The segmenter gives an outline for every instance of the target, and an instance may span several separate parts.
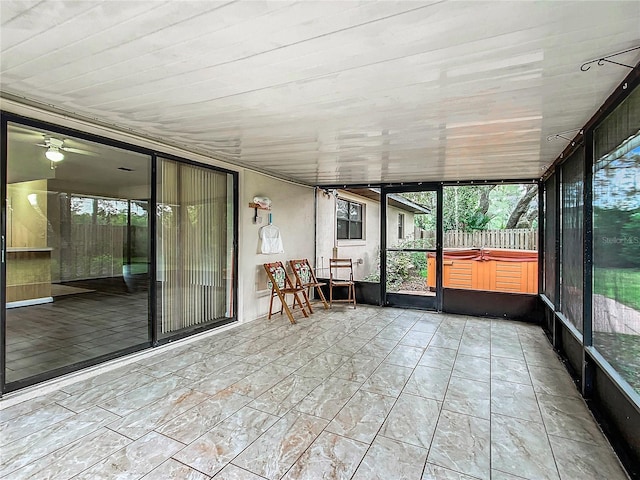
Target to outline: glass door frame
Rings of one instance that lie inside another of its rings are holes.
[[[155,347],[230,323],[238,321],[239,297],[238,293],[239,281],[238,277],[239,267],[238,253],[239,243],[239,175],[237,171],[189,159],[165,152],[160,149],[152,149],[66,126],[40,119],[27,117],[0,109],[0,279],[0,398],[5,394],[93,366],[134,353]],[[157,335],[158,316],[156,311],[157,293],[156,283],[157,277],[157,246],[156,231],[157,219],[155,214],[149,215],[149,281],[150,285],[148,297],[148,340],[131,347],[34,375],[24,380],[18,380],[7,383],[6,368],[7,363],[6,358],[6,284],[7,186],[8,144],[8,127],[9,123],[36,129],[41,129],[119,149],[150,156],[150,213],[157,212],[157,169],[158,157],[231,175],[233,184],[232,189],[233,214],[232,223],[232,240],[233,258],[231,263],[232,273],[232,316],[204,325],[177,331],[174,335],[160,339]],[[86,124],[87,130],[92,126]]]
[[[442,311],[443,286],[442,275],[443,243],[443,188],[441,183],[421,183],[409,185],[382,186],[380,200],[381,227],[380,232],[380,289],[382,304],[386,306]],[[392,249],[387,247],[387,234],[388,228],[387,215],[388,195],[408,192],[436,192],[436,249]],[[400,294],[387,292],[387,251],[401,251],[436,252],[436,297],[420,295]]]

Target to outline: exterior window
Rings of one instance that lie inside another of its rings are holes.
[[[358,203],[349,201],[342,199],[337,199],[337,239],[363,239],[363,214],[364,206]]]
[[[404,237],[404,214],[400,213],[398,215],[398,239],[403,239]]]

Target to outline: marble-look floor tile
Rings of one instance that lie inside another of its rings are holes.
[[[498,357],[492,356],[491,361],[491,379],[496,380],[531,385],[531,382],[527,365],[525,361],[506,357]]]
[[[187,382],[182,377],[174,376],[171,376],[158,379],[151,383],[117,396],[110,400],[100,403],[99,406],[120,416],[125,416],[151,403],[164,397],[170,392],[182,387]]]
[[[328,348],[325,346],[320,346],[313,344],[308,345],[304,345],[299,348],[292,351],[273,361],[273,363],[291,366],[291,367],[298,368],[303,367]]]
[[[358,389],[361,384],[357,382],[353,382],[335,377],[330,377],[321,384],[310,393],[295,407],[298,411],[330,420],[332,419]]]
[[[442,325],[436,332],[433,337],[429,345],[435,347],[453,349],[457,350],[459,347],[461,339],[461,336],[455,333],[447,333],[442,331]]]
[[[523,477],[514,475],[494,469],[492,469],[491,474],[491,480],[528,480]]]
[[[363,347],[367,342],[367,340],[355,335],[350,334],[341,339],[327,350],[327,352],[339,355],[351,356],[352,355]]]
[[[26,480],[30,479],[49,480],[65,480],[69,479],[119,450],[133,441],[115,432],[103,428],[64,446],[45,456],[11,473],[10,478],[14,480]],[[92,448],[87,448],[88,444]]]
[[[216,425],[239,410],[244,406],[251,401],[251,398],[225,391],[218,394],[205,400],[196,406],[175,417],[167,422],[155,428],[156,431],[183,443],[188,444],[192,442],[211,429]]]
[[[621,466],[618,459],[610,446],[599,446],[550,435],[549,438],[561,479],[595,479],[618,480],[629,480]]]
[[[401,345],[416,347],[420,348],[424,350],[429,344],[433,336],[433,332],[427,332],[411,329],[400,341]]]
[[[525,360],[529,366],[539,366],[547,368],[565,369],[565,367],[558,356],[558,354],[554,352],[550,344],[543,346],[529,346],[531,347],[523,346],[523,352]]]
[[[496,415],[492,415],[491,422],[491,458],[492,468],[512,474],[523,476],[532,480],[558,480],[559,478],[547,435],[543,425],[538,422],[533,422],[515,418]]]
[[[382,361],[382,357],[374,357],[364,354],[356,353],[342,364],[332,375],[332,376],[356,382],[363,382],[376,370]]]
[[[312,445],[308,448],[282,479],[287,480],[316,480],[321,479],[350,480],[356,468],[367,451],[368,445],[354,440],[330,433],[325,431],[319,435]]]
[[[145,435],[157,427],[166,423],[193,407],[201,403],[210,397],[202,393],[185,388],[180,388],[169,393],[159,400],[131,413],[107,426],[113,430],[135,440]]]
[[[490,411],[491,389],[489,383],[481,382],[459,377],[452,376],[447,389],[443,405],[444,409],[455,412],[487,419],[490,419]]]
[[[88,391],[100,385],[110,384],[120,378],[129,375],[133,372],[130,366],[122,367],[99,374],[84,380],[69,384],[62,387],[61,390],[69,394],[75,394]]]
[[[412,373],[411,368],[382,363],[362,386],[362,389],[383,395],[398,397]]]
[[[236,466],[232,464],[228,464],[217,474],[213,478],[216,480],[264,480],[264,477],[259,476],[249,471]]]
[[[497,414],[519,418],[533,421],[542,422],[539,405],[534,391],[532,386],[519,383],[515,383],[492,380],[491,385],[491,412]]]
[[[13,471],[57,450],[62,446],[73,442],[99,429],[118,418],[117,416],[98,407],[93,407],[65,420],[33,433],[27,437],[23,437],[2,448],[2,462],[0,466],[0,477],[7,475]]]
[[[371,443],[383,422],[391,410],[396,400],[395,398],[374,393],[363,390],[359,390],[354,395],[335,417],[328,426],[326,430],[342,436],[367,443]]]
[[[327,425],[329,421],[294,411],[290,411],[270,428],[258,439],[233,460],[235,465],[272,480],[280,479]]]
[[[466,415],[459,414],[443,410],[440,416],[427,461],[443,467],[485,480],[490,479],[490,421]]]
[[[357,353],[375,357],[386,357],[393,349],[398,343],[398,341],[377,336],[368,343],[361,348]]]
[[[174,455],[173,458],[195,469],[208,475],[214,475],[226,465],[251,443],[261,435],[277,421],[278,417],[247,407],[243,408],[216,426],[211,430]]]
[[[488,358],[492,355],[490,340],[481,338],[479,339],[471,335],[464,333],[458,349],[459,354],[481,357]]]
[[[78,475],[73,479],[82,480],[93,480],[118,478],[119,480],[138,479],[164,462],[183,447],[183,444],[155,432],[151,432],[104,459]]]
[[[421,480],[476,480],[476,477],[472,477],[452,470],[447,469],[431,463],[427,462],[425,466],[425,469]],[[497,480],[492,475],[492,480]]]
[[[142,386],[148,385],[155,381],[154,377],[138,371],[135,371],[127,375],[120,375],[111,381],[100,383],[94,386],[89,386],[87,390],[80,390],[68,397],[58,402],[61,405],[78,413],[92,407],[96,404],[112,400],[117,395],[123,394]],[[90,385],[92,385],[88,382],[81,382]]]
[[[544,393],[559,396],[569,396],[578,397],[579,393],[568,372],[564,369],[549,368],[531,365],[529,371],[535,393]]]
[[[411,331],[419,332],[428,333],[434,334],[437,330],[440,325],[441,320],[437,318],[426,317],[422,317],[412,326]]]
[[[261,366],[244,362],[239,362],[224,367],[213,374],[208,376],[197,382],[189,386],[194,389],[210,395],[215,395],[237,382],[261,368]]]
[[[288,376],[295,371],[295,368],[285,365],[269,364],[250,374],[246,377],[228,387],[229,391],[235,393],[254,398],[256,398]]]
[[[189,350],[177,355],[175,355],[169,358],[166,358],[159,362],[153,364],[152,368],[149,370],[159,370],[167,373],[172,373],[192,366],[200,362],[205,361],[209,356],[202,352],[195,350]]]
[[[183,464],[172,459],[169,459],[143,477],[141,480],[210,480],[209,476],[195,470]]]
[[[440,411],[440,406],[437,401],[418,396],[402,393],[379,431],[379,435],[399,441],[428,449],[431,443]]]
[[[556,436],[598,445],[606,445],[606,440],[604,436],[584,402],[580,397],[551,395],[540,393],[537,396],[541,411],[543,420],[548,434]]]
[[[453,349],[447,349],[429,346],[425,351],[417,365],[452,370],[454,365],[457,354],[457,351]]]
[[[62,391],[56,391],[49,394],[40,396],[3,408],[5,406],[0,404],[0,423],[5,423],[15,418],[38,411],[38,410],[54,403],[62,401],[70,395]]]
[[[490,382],[491,376],[491,364],[490,359],[479,357],[459,354],[456,359],[453,370],[453,375],[474,380],[486,382]]]
[[[511,358],[515,360],[524,361],[524,355],[519,340],[516,335],[513,339],[505,340],[497,340],[494,338],[491,343],[491,355],[494,357],[498,357]]]
[[[402,393],[406,393],[434,399],[439,401],[443,401],[445,394],[451,375],[451,371],[447,369],[443,369],[421,366],[417,366],[414,370],[405,387]]]
[[[74,412],[54,403],[45,406],[37,410],[2,423],[0,423],[0,447],[45,428],[64,420],[75,415]]]
[[[221,354],[207,356],[202,360],[182,369],[176,370],[175,374],[184,378],[196,381],[201,379],[218,371],[223,368],[241,361],[243,357],[227,353],[219,353]]]
[[[327,378],[345,362],[349,359],[349,356],[343,355],[339,355],[327,352],[322,352],[308,363],[296,371],[296,375],[308,377]]]
[[[377,336],[378,334],[386,325],[381,325],[369,323],[365,323],[357,328],[351,332],[351,335],[361,338],[368,341]]]
[[[251,407],[274,415],[281,416],[288,412],[322,382],[322,379],[314,377],[304,377],[293,374],[287,377],[254,400],[250,405]]]
[[[425,449],[383,437],[379,435],[370,447],[353,477],[353,480],[378,480],[401,479],[417,479],[421,477],[427,456],[427,450]]]
[[[405,327],[400,325],[396,325],[390,324],[390,325],[382,329],[379,333],[377,337],[380,338],[392,340],[399,342],[405,335],[409,330],[410,327]]]
[[[406,367],[414,368],[422,356],[423,352],[423,348],[416,347],[399,344],[395,347],[385,359],[385,363]]]

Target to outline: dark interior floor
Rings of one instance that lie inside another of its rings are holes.
[[[6,313],[6,382],[10,383],[52,370],[85,361],[131,347],[148,341],[149,332],[148,319],[148,290],[143,282],[127,285],[121,277],[70,282],[60,284],[74,289],[59,289],[66,294],[54,297],[54,303],[8,309]],[[76,288],[80,293],[67,293]]]

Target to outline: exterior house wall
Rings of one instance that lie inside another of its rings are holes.
[[[246,169],[242,175],[239,203],[239,293],[239,320],[248,321],[264,315],[268,312],[270,291],[267,287],[267,278],[262,264],[281,260],[288,268],[287,262],[292,259],[307,258],[312,262],[315,254],[314,235],[314,188],[279,180]],[[280,229],[284,252],[279,254],[260,254],[259,230],[268,223],[269,212],[273,218],[272,223]],[[266,196],[272,200],[271,211],[258,210],[258,215],[262,218],[262,223],[254,223],[254,209],[247,206],[255,196]]]
[[[354,263],[354,278],[361,281],[373,274],[378,273],[380,242],[380,202],[341,190],[337,190],[337,197],[364,205],[364,240],[350,240],[336,239],[336,201],[334,195],[329,195],[318,189],[317,198],[317,243],[316,272],[319,277],[329,277],[328,267],[330,258],[352,258]],[[390,206],[388,210],[388,229],[387,236],[388,246],[397,245],[398,239],[398,214],[402,212],[405,216],[404,239],[413,238],[414,231],[413,226],[414,217],[413,213]]]

